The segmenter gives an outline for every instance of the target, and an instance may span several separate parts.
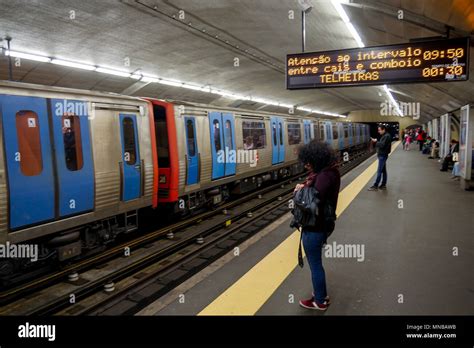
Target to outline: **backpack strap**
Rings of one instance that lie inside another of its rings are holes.
[[[302,268],[304,267],[304,263],[302,253],[302,235],[303,231],[298,228],[300,231],[300,236],[298,252],[298,265]]]

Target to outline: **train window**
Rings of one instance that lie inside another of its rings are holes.
[[[226,119],[224,133],[225,131],[225,136],[224,140],[226,148],[231,149],[233,149],[232,142],[232,132],[231,123],[228,119],[227,121]]]
[[[313,126],[313,131],[314,137],[313,139],[317,137],[318,135],[318,127],[315,123]]]
[[[305,135],[306,139],[310,139],[311,135],[310,129],[310,125],[308,124],[307,124],[304,126],[305,130]]]
[[[134,124],[132,118],[128,117],[124,117],[122,122],[123,130],[124,152],[125,162],[129,165],[134,165],[136,162],[136,144]]]
[[[78,116],[62,116],[62,125],[63,139],[65,155],[65,160],[67,169],[71,171],[76,171],[82,169],[83,165],[83,160],[82,145],[81,134],[80,121]]]
[[[347,138],[349,137],[349,125],[344,125],[344,137]]]
[[[320,127],[320,140],[325,140],[324,131],[324,127]]]
[[[282,124],[281,122],[277,123],[279,124],[279,131],[280,145],[283,145],[284,144],[283,139],[283,135]]]
[[[243,145],[245,150],[265,148],[266,144],[266,137],[265,122],[243,121],[242,123]],[[273,141],[276,146],[277,139],[276,130],[276,126],[273,126]]]
[[[194,157],[196,153],[195,144],[195,137],[194,126],[193,121],[188,119],[186,122],[186,127],[187,145],[188,153],[189,157]]]
[[[215,150],[217,152],[221,150],[221,144],[220,129],[220,124],[218,120],[214,120],[213,123],[213,135]]]
[[[276,146],[277,146],[277,139],[278,141],[277,137],[276,124],[273,124],[273,130],[272,128],[273,138],[273,145]]]
[[[43,168],[39,125],[38,116],[34,111],[28,110],[22,110],[16,113],[16,126],[19,149],[20,167],[22,173],[26,176],[35,176],[40,174]]]
[[[338,126],[337,124],[333,124],[332,127],[333,136],[333,140],[339,139],[338,138]]]
[[[154,120],[155,132],[155,138],[157,150],[158,160],[158,168],[170,168],[169,149],[169,145],[167,124],[166,115],[166,109],[159,105],[153,105]]]
[[[301,125],[298,123],[288,123],[287,125],[288,139],[288,143],[289,145],[293,145],[301,143]]]

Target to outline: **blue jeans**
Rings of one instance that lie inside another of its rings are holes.
[[[452,175],[455,176],[460,176],[460,173],[459,162],[455,162],[453,166]]]
[[[378,155],[378,162],[377,175],[376,180],[374,186],[378,187],[381,180],[382,180],[382,186],[386,185],[388,177],[387,172],[386,166],[386,162],[388,158],[388,155]]]
[[[303,229],[302,240],[307,259],[310,267],[315,300],[320,303],[324,303],[327,294],[325,272],[322,263],[322,248],[326,238],[326,234],[321,232],[308,232]]]

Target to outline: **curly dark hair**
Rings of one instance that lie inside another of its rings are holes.
[[[298,153],[298,159],[304,164],[310,164],[314,172],[318,173],[323,169],[337,162],[337,157],[335,152],[327,143],[319,141],[315,139],[310,142],[300,147]]]

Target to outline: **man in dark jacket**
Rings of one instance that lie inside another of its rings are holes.
[[[372,138],[372,141],[376,143],[376,148],[378,160],[378,164],[377,175],[374,185],[369,188],[369,191],[385,190],[388,177],[387,174],[386,164],[388,156],[391,151],[391,144],[392,140],[390,135],[383,124],[378,127],[378,132],[381,136],[380,140],[377,143],[377,140]],[[383,181],[379,187],[381,179]]]

